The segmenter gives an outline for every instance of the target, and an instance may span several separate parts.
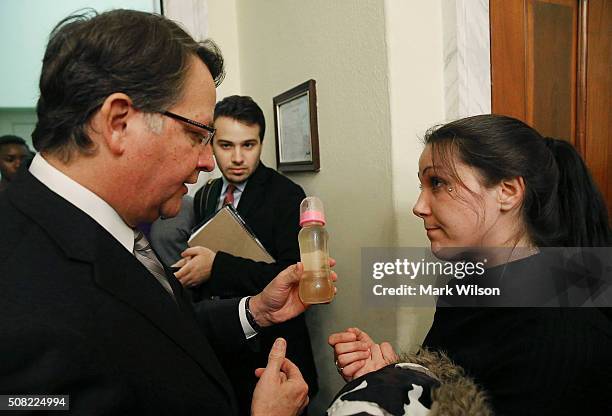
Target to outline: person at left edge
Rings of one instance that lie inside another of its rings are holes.
[[[0,181],[0,192],[5,191],[15,177],[22,163],[28,158],[32,156],[31,152],[26,143],[21,137],[13,135],[5,135],[0,138],[0,173],[2,177]]]
[[[53,29],[44,57],[37,108],[38,122],[32,138],[38,152],[28,170],[22,169],[0,202],[0,311],[0,394],[69,394],[71,414],[109,414],[236,415],[238,406],[232,389],[217,356],[234,354],[247,346],[246,339],[255,334],[254,327],[263,327],[292,318],[305,310],[296,293],[302,266],[293,266],[280,273],[263,291],[254,297],[199,304],[199,323],[180,283],[163,268],[134,225],[178,213],[187,183],[195,183],[200,171],[214,168],[209,142],[215,130],[209,127],[216,98],[215,87],[222,79],[223,61],[214,44],[196,42],[175,23],[162,16],[130,10],[115,10],[103,13],[70,16]],[[254,395],[252,415],[296,415],[307,405],[307,387],[300,374],[285,357],[286,342],[277,340]]]

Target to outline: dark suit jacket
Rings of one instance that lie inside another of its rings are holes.
[[[277,260],[273,265],[234,256],[223,252],[218,252],[213,263],[210,279],[202,286],[201,291],[210,296],[231,297],[257,294],[282,270],[299,261],[300,257],[297,237],[299,230],[299,205],[305,195],[301,187],[279,173],[261,163],[249,179],[238,204],[237,211],[268,251]],[[265,366],[267,355],[275,338],[281,336],[287,339],[288,345],[287,355],[300,369],[309,387],[311,396],[315,394],[318,388],[316,369],[314,363],[309,335],[303,314],[292,320],[263,330],[260,335],[261,351],[255,356],[244,357],[243,362],[231,361],[226,367],[242,404],[246,396],[250,402],[250,396],[256,380],[252,372],[259,366]],[[197,222],[206,219],[214,214],[222,188],[222,179],[217,179],[211,185],[210,190],[207,195],[202,187],[196,194],[194,200],[194,209]]]
[[[170,281],[176,295],[176,304],[151,274],[104,229],[91,218],[46,187],[26,170],[0,198],[0,309],[0,394],[70,394],[71,413],[91,415],[103,414],[226,415],[237,414],[237,405],[233,389],[217,358],[215,351],[235,355],[246,345],[237,312],[238,299],[200,304],[200,328],[194,318],[192,306],[177,280],[171,276]]]

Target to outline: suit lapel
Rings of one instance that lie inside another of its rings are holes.
[[[182,349],[197,362],[200,367],[212,377],[228,395],[228,399],[232,397],[230,383],[218,361],[211,357],[217,357],[209,343],[202,335],[189,310],[191,307],[180,284],[175,277],[167,274],[168,279],[175,294],[176,303],[140,262],[122,247],[104,236],[100,236],[97,250],[105,255],[99,259],[112,258],[114,262],[104,261],[98,261],[94,264],[95,280],[99,286],[137,311],[149,320],[155,326],[169,337]]]
[[[16,206],[44,229],[57,243],[68,258],[92,263],[94,271],[94,280],[98,286],[142,315],[153,325],[171,339],[201,367],[227,393],[229,402],[233,402],[232,388],[211,347],[194,320],[179,282],[173,275],[169,276],[170,283],[176,294],[177,304],[143,265],[100,225],[76,207],[50,190],[26,170],[17,180],[8,196]]]
[[[237,209],[238,213],[246,220],[254,207],[261,206],[263,202],[265,184],[268,178],[269,174],[264,164],[260,161],[259,165],[254,173],[249,179],[240,199]]]
[[[202,196],[207,199],[204,202],[204,215],[203,217],[205,221],[212,217],[216,213],[216,209],[222,188],[223,181],[219,177],[212,182],[210,191],[208,195]]]

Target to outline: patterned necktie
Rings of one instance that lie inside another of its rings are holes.
[[[223,202],[223,206],[228,205],[233,205],[234,203],[234,193],[235,187],[234,185],[230,183],[227,188]]]
[[[144,234],[138,230],[134,230],[134,255],[147,269],[170,295],[174,298],[174,294],[165,273],[165,271],[162,265],[157,258]]]

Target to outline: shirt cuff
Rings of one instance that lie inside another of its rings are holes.
[[[238,306],[239,308],[239,317],[242,328],[245,335],[246,339],[252,338],[257,335],[257,331],[249,324],[246,314],[246,301],[248,297],[243,297],[240,301]]]

